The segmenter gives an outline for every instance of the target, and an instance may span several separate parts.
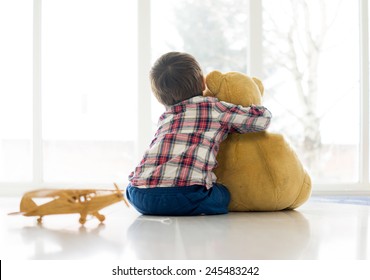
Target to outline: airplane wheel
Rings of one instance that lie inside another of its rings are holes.
[[[39,217],[37,220],[38,224],[41,224],[42,222],[42,217]]]
[[[103,215],[99,215],[98,219],[99,219],[100,222],[103,222],[105,220],[105,216]]]
[[[79,221],[83,226],[85,224],[86,220],[86,218],[80,217]]]

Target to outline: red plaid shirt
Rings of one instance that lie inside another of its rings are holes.
[[[227,136],[231,132],[245,133],[265,130],[270,122],[271,114],[265,107],[252,105],[248,107],[243,107],[220,101],[212,97],[197,96],[170,107],[159,119],[158,128],[154,138],[140,163],[130,175],[129,180],[132,186],[145,187],[157,187],[188,186],[196,184],[203,185],[208,188],[212,187],[212,183],[216,181],[216,176],[212,171],[217,165],[216,157],[220,144]]]

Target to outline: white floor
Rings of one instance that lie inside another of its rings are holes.
[[[370,206],[317,202],[310,201],[295,211],[256,213],[231,213],[226,215],[189,217],[163,217],[141,216],[132,207],[128,208],[122,203],[111,206],[102,212],[107,218],[103,225],[94,219],[89,220],[84,227],[79,226],[78,215],[45,216],[42,226],[37,225],[36,218],[20,216],[8,216],[7,213],[17,211],[19,199],[9,198],[0,198],[0,259],[170,259],[254,259],[258,260],[271,259],[326,259],[330,260],[345,259],[370,259]]]

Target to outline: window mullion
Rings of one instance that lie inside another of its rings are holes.
[[[42,107],[41,84],[41,32],[42,0],[34,0],[33,5],[33,144],[32,149],[33,157],[33,181],[35,184],[39,184],[43,182],[43,165],[42,132]]]
[[[136,158],[140,158],[150,143],[151,129],[151,105],[150,90],[148,78],[151,60],[151,27],[151,17],[150,0],[139,0],[138,3],[138,72],[138,90],[137,127],[137,135],[138,139],[137,141]]]
[[[369,137],[369,120],[370,116],[369,109],[369,52],[368,13],[368,0],[360,0],[360,69],[360,84],[361,106],[361,127],[360,160],[360,175],[361,185],[369,186],[369,152],[370,154],[369,146],[370,142]]]
[[[262,29],[262,1],[258,0],[249,0],[248,29],[248,38],[249,36],[247,51],[248,52],[247,57],[247,74],[258,77],[263,79],[262,54],[262,42],[263,38]]]

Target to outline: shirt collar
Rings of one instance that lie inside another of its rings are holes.
[[[218,99],[214,97],[196,96],[178,103],[173,105],[166,108],[166,113],[176,113],[174,114],[180,113],[186,111],[186,106],[189,104],[195,104],[205,102],[213,102],[218,101]]]
[[[204,102],[211,102],[218,101],[218,99],[214,97],[199,96],[195,96],[195,97],[190,98],[175,104],[166,108],[167,110],[171,110],[171,108],[177,106],[181,105],[194,104]]]

